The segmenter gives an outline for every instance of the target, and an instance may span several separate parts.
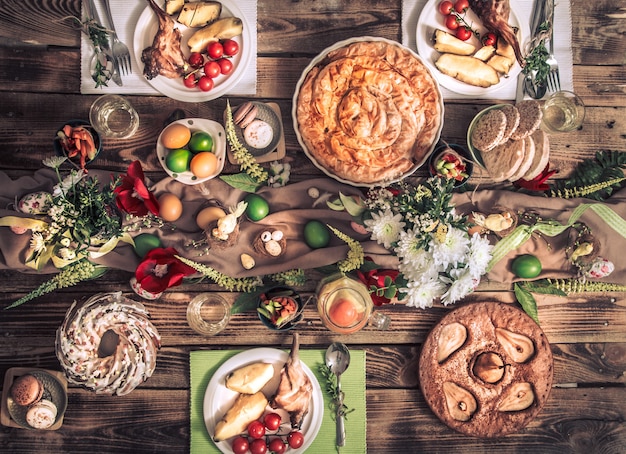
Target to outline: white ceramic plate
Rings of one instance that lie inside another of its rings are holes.
[[[170,170],[166,165],[165,161],[169,150],[163,146],[161,138],[163,130],[158,138],[156,148],[158,159],[165,171],[173,178],[182,183],[190,185],[198,184],[211,179],[220,174],[224,167],[226,156],[226,147],[225,130],[221,124],[212,120],[195,118],[187,118],[172,122],[171,124],[182,124],[188,127],[192,133],[196,131],[203,131],[211,135],[213,142],[213,152],[216,156],[218,160],[218,166],[214,174],[204,178],[198,178],[188,171],[177,173]]]
[[[442,86],[454,92],[465,95],[479,95],[498,90],[512,83],[516,83],[517,77],[521,70],[519,63],[515,62],[509,73],[508,77],[501,77],[500,83],[487,88],[473,86],[457,80],[440,72],[434,64],[441,54],[433,48],[432,37],[437,28],[447,32],[454,33],[449,31],[445,25],[445,16],[438,11],[438,6],[441,0],[429,0],[420,14],[416,30],[416,43],[418,52],[436,76]],[[512,1],[509,25],[519,28],[518,37],[521,46],[524,38],[529,36],[529,26],[519,20],[515,10],[515,5]],[[474,25],[474,27],[481,35],[487,32],[473,11],[469,10],[466,16],[467,22]],[[473,35],[467,42],[474,44],[478,49],[481,45],[478,39]]]
[[[381,181],[373,183],[363,183],[346,180],[337,176],[317,162],[315,158],[310,154],[300,134],[297,116],[297,102],[300,89],[308,73],[323,60],[327,57],[328,53],[356,42],[384,42],[390,45],[397,46],[411,53],[414,58],[425,63],[424,59],[407,47],[397,42],[383,38],[367,36],[365,37],[351,38],[338,42],[331,46],[325,49],[313,59],[303,71],[301,76],[297,83],[292,102],[292,116],[293,124],[297,139],[307,156],[313,164],[328,176],[345,184],[362,187],[374,187],[383,184],[388,184],[399,181],[411,175],[426,162],[438,142],[443,127],[444,111],[444,107],[443,96],[439,89],[438,81],[430,67],[426,65],[433,79],[439,95],[441,115],[440,125],[432,145],[421,161],[416,163],[404,174],[392,181]]]
[[[239,394],[225,387],[225,379],[226,375],[236,369],[255,362],[266,362],[274,365],[275,372],[274,377],[262,390],[269,400],[278,387],[280,376],[280,372],[288,358],[288,352],[282,350],[269,348],[257,348],[240,353],[227,360],[220,366],[211,379],[206,390],[203,405],[203,413],[206,427],[210,437],[212,438],[216,424],[232,405]],[[297,450],[289,449],[289,453],[304,453],[314,440],[322,424],[324,409],[322,390],[315,376],[306,364],[302,363],[305,372],[311,381],[313,388],[312,399],[309,412],[304,419],[301,430],[304,437],[304,445]],[[224,454],[233,454],[229,439],[215,444]],[[287,413],[281,410],[273,410],[268,405],[268,411],[276,412],[283,415],[283,422],[289,421]]]
[[[203,102],[218,98],[234,87],[241,79],[249,65],[253,56],[249,44],[253,38],[250,29],[245,17],[237,6],[234,0],[221,0],[222,6],[221,17],[235,16],[241,19],[243,23],[243,34],[232,39],[238,42],[240,49],[237,55],[232,58],[234,69],[232,73],[226,76],[221,75],[214,79],[215,85],[213,89],[207,92],[203,92],[198,88],[188,88],[184,86],[182,77],[175,79],[169,79],[160,75],[148,81],[154,88],[164,95],[177,100],[187,102]],[[134,50],[136,59],[140,66],[139,71],[143,74],[143,64],[141,60],[142,53],[145,48],[151,46],[155,35],[158,30],[158,21],[155,13],[150,6],[147,6],[140,16],[135,29],[134,42]],[[181,46],[183,52],[187,57],[191,54],[186,43],[190,36],[201,28],[189,28],[177,22],[176,27],[182,31],[182,39]]]

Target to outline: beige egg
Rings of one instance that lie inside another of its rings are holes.
[[[181,200],[175,195],[171,193],[165,193],[160,196],[158,200],[160,205],[160,209],[159,214],[162,219],[168,222],[173,222],[177,220],[181,217],[183,210],[183,206]]]
[[[211,207],[207,207],[199,211],[196,217],[196,223],[200,229],[205,230],[210,226],[210,224],[227,215],[224,210],[219,207]]]

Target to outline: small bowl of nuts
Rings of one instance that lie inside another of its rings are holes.
[[[267,290],[259,295],[259,302],[257,308],[259,318],[264,325],[272,330],[281,331],[286,331],[295,327],[302,319],[303,302],[301,297],[298,292],[289,287],[282,286],[278,286]]]

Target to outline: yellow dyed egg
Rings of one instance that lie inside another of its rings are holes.
[[[226,216],[226,212],[222,209],[218,207],[208,207],[203,209],[197,214],[196,219],[196,223],[200,229],[205,230],[210,226],[210,224],[225,216]]]
[[[169,149],[173,149],[182,148],[186,146],[189,141],[191,137],[191,133],[190,129],[186,126],[178,123],[174,123],[166,127],[163,131],[161,135],[161,141],[164,147]]]
[[[183,210],[183,206],[181,201],[176,195],[169,193],[165,193],[160,196],[158,200],[160,205],[160,209],[159,214],[162,219],[168,222],[173,222],[177,220],[181,217]]]

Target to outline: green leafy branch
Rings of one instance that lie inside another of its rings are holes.
[[[541,280],[537,281],[526,281],[514,284],[514,293],[523,310],[539,325],[538,309],[536,301],[532,293],[536,293],[559,296],[566,296],[566,294],[557,287],[547,280]]]
[[[354,411],[354,408],[349,408],[345,403],[343,399],[343,393],[339,388],[337,384],[337,378],[326,364],[318,363],[318,370],[324,379],[325,385],[325,389],[330,398],[331,419],[335,420],[337,415],[342,415],[345,417],[350,413]]]
[[[256,289],[262,283],[261,279],[257,277],[239,278],[234,278],[226,275],[208,266],[194,261],[181,256],[175,255],[179,260],[215,282],[215,283],[229,291],[250,292]]]

